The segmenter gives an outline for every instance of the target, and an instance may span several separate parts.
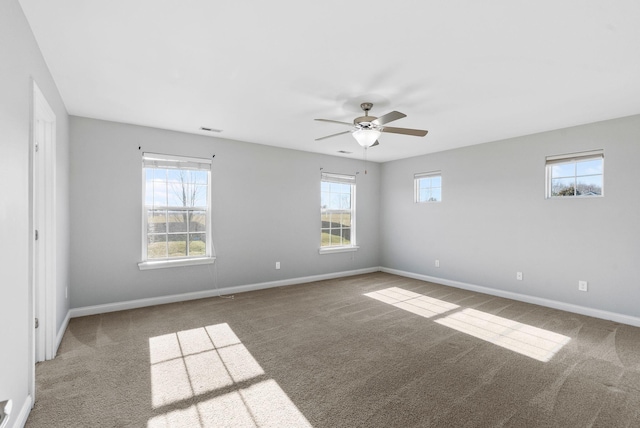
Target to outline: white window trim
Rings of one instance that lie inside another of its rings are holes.
[[[430,172],[418,173],[414,174],[414,203],[419,204],[439,203],[442,202],[442,196],[441,194],[441,199],[436,201],[419,201],[419,179],[423,178],[432,177],[440,177],[441,183],[440,189],[442,194],[442,172],[440,171],[432,171]]]
[[[357,245],[356,234],[356,193],[357,189],[356,182],[356,175],[341,174],[322,172],[321,175],[321,181],[333,181],[333,182],[349,184],[352,186],[351,199],[351,241],[353,243],[349,245],[320,247],[319,250],[319,254],[327,254],[357,251],[360,247]]]
[[[553,200],[574,199],[603,198],[605,194],[604,183],[604,150],[601,149],[582,152],[548,156],[545,159],[545,199]],[[552,179],[551,170],[552,166],[557,164],[572,163],[588,160],[591,159],[602,159],[602,175],[603,181],[600,195],[585,195],[563,196],[552,196]]]
[[[319,254],[330,254],[334,253],[353,252],[357,251],[360,247],[356,245],[351,245],[353,246],[341,246],[325,247],[321,247],[319,250]]]
[[[144,270],[175,267],[190,266],[208,264],[214,264],[215,258],[213,252],[211,216],[211,170],[212,160],[208,159],[144,152],[142,155],[142,166],[141,170],[142,178],[142,190],[141,194],[142,200],[142,253],[141,257],[142,261],[138,263],[139,270]],[[146,201],[146,184],[145,166],[153,164],[160,166],[167,166],[168,163],[174,163],[181,162],[188,168],[193,169],[208,169],[207,194],[206,227],[205,233],[207,238],[205,256],[199,256],[179,258],[161,259],[147,259],[147,224]]]
[[[209,264],[214,264],[216,257],[202,257],[198,258],[189,258],[169,260],[155,260],[142,262],[138,263],[139,270],[146,270],[163,268],[176,267],[189,266]]]

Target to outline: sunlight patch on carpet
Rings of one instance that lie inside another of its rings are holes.
[[[154,417],[148,421],[147,427],[174,426],[204,427],[213,426],[290,426],[307,427],[311,426],[274,379],[264,379],[265,372],[259,364],[226,323],[223,323],[149,338],[152,408],[157,409],[174,405],[178,408]],[[225,388],[218,396],[215,392]]]
[[[469,308],[435,321],[438,323],[510,350],[546,363],[565,345],[570,341],[569,337],[556,333]]]
[[[429,318],[460,307],[454,304],[450,303],[396,287],[389,288],[365,294],[367,296],[391,305],[408,311],[421,316]]]
[[[459,310],[460,306],[396,287],[389,288],[364,294],[367,296],[426,318],[431,318],[442,315],[447,312],[455,311],[434,321],[440,324],[537,360],[544,362],[548,361],[572,339],[563,335],[469,308]]]

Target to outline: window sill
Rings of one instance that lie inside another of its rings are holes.
[[[360,246],[350,246],[346,247],[332,247],[320,248],[319,250],[319,254],[329,254],[347,252],[354,252],[358,250]]]
[[[215,260],[215,257],[203,257],[199,258],[185,259],[172,260],[168,260],[148,261],[138,263],[139,270],[145,270],[165,268],[189,266],[209,264],[213,264]]]

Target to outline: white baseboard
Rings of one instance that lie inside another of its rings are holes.
[[[282,286],[299,284],[369,273],[381,271],[379,267],[368,268],[303,277],[259,283],[228,287],[218,290],[209,290],[134,300],[128,301],[74,308],[69,311],[69,316],[72,318],[151,306],[220,296]]]
[[[14,421],[13,428],[21,428],[25,425],[31,410],[33,406],[33,397],[29,394],[19,413]]]
[[[71,312],[70,309],[67,313],[63,322],[58,330],[53,352],[54,358],[57,353],[59,347],[65,332],[68,326],[71,316]]]
[[[389,268],[382,267],[379,269],[383,272],[458,288],[515,300],[570,312],[602,319],[613,321],[638,327],[640,327],[640,318],[628,315],[611,312],[543,298],[507,291],[495,289],[473,284],[408,272]]]

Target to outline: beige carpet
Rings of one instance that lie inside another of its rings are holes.
[[[305,427],[640,427],[640,328],[382,273],[365,275],[239,294],[233,299],[214,298],[72,319],[55,359],[36,365],[37,397],[26,427],[237,427],[248,426]]]

